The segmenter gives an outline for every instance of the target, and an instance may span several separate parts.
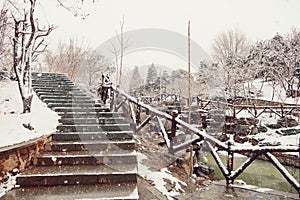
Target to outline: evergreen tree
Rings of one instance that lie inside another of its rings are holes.
[[[139,66],[135,66],[133,72],[130,82],[130,93],[133,94],[135,93],[137,89],[141,86],[142,82],[142,79],[139,72],[138,67]]]
[[[153,63],[152,63],[150,67],[148,69],[147,75],[146,84],[152,84],[156,82],[157,78],[157,72],[156,68]]]

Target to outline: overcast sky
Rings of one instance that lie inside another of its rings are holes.
[[[82,18],[73,16],[58,5],[56,0],[42,0],[39,9],[39,14],[49,23],[59,27],[51,34],[51,48],[55,47],[58,41],[66,41],[71,38],[83,39],[88,42],[90,47],[95,48],[116,34],[120,27],[120,21],[123,15],[125,16],[125,25],[124,30],[129,31],[142,28],[157,28],[171,30],[182,34],[187,35],[187,26],[189,19],[191,23],[191,38],[197,43],[209,54],[211,53],[211,45],[213,40],[220,32],[232,29],[236,29],[245,33],[251,41],[255,41],[272,37],[277,32],[284,34],[290,31],[292,27],[300,27],[300,0],[192,0],[188,1],[178,0],[99,0],[92,4],[87,4],[85,10],[89,15],[84,21]],[[147,52],[147,55],[156,54],[152,56],[142,56],[141,52],[137,52],[126,57],[128,65],[141,64],[152,59],[160,60],[163,56],[167,62],[162,64],[168,64],[173,57],[165,53]]]

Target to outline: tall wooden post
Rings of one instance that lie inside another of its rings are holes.
[[[188,114],[188,122],[190,125],[191,121],[191,80],[190,63],[190,20],[188,23],[188,109],[189,107]]]
[[[174,111],[173,111],[172,115],[172,119],[171,132],[168,136],[169,140],[172,141],[176,135],[176,132],[177,124],[175,120],[178,115],[178,113]]]
[[[188,23],[188,124],[191,124],[191,79],[190,62],[190,20]],[[193,156],[193,145],[191,145],[190,148],[190,162],[189,160],[190,168],[190,178],[193,174]]]

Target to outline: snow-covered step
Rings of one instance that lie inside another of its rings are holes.
[[[126,131],[131,130],[130,128],[130,124],[126,122],[122,121],[122,123],[107,123],[87,124],[76,124],[78,123],[70,124],[62,124],[57,126],[57,131],[64,132],[89,132],[108,131]]]
[[[43,92],[51,94],[52,93],[59,93],[63,95],[67,94],[82,93],[80,89],[78,88],[45,88],[47,87],[43,88],[37,88],[33,87],[33,91],[35,91],[37,93]]]
[[[114,164],[136,164],[137,162],[136,152],[128,153],[122,153],[116,154],[104,152],[96,152],[76,151],[74,152],[64,152],[66,153],[62,154],[59,152],[48,152],[41,154],[37,156],[33,159],[33,164],[36,166],[51,166],[55,165],[59,166],[66,165],[108,165],[112,166]]]
[[[68,93],[58,92],[36,92],[36,93],[41,100],[49,98],[50,99],[66,99],[70,98],[79,99],[91,99],[90,97],[83,93],[79,92],[72,92],[72,91]]]
[[[83,184],[81,185],[98,184],[105,184],[128,183],[132,183],[136,182],[137,178],[136,176],[137,170],[136,164],[116,164],[114,165],[80,165],[58,166],[47,166],[35,167],[31,169],[25,171],[18,176],[17,177],[17,184],[21,186],[45,186],[68,185],[76,185]]]
[[[92,200],[109,200],[107,199],[122,200],[127,199],[134,200],[138,200],[139,198],[137,187],[137,183],[120,183],[116,184],[105,184],[83,185],[75,185],[53,186],[49,187],[45,186],[35,187],[27,187],[23,188],[15,189],[7,193],[5,196],[1,197],[1,200],[26,200],[30,199],[39,200],[72,200],[76,199],[87,200],[87,199]]]
[[[76,142],[70,141],[53,141],[45,144],[45,151],[59,151],[63,152],[72,151],[112,151],[117,152],[115,151],[121,152],[125,150],[126,151],[134,151],[135,149],[135,141],[133,140],[116,141],[108,140],[90,140],[92,141],[86,140],[88,141],[74,141]]]
[[[43,89],[51,90],[62,89],[68,89],[66,90],[75,89],[80,89],[76,86],[72,85],[47,85],[42,84],[40,85],[33,84],[32,87],[33,85],[34,90]]]
[[[123,115],[123,113],[115,112],[109,112],[109,108],[101,108],[104,110],[100,112],[92,111],[94,112],[86,112],[84,111],[80,112],[76,111],[68,112],[57,112],[60,117],[61,115],[61,118],[82,118],[101,117],[107,117],[105,118],[114,117],[122,117]]]
[[[76,107],[57,107],[53,109],[55,110],[53,111],[66,113],[73,112],[83,112],[87,113],[92,112],[108,112],[109,110],[109,108],[97,107],[86,108]]]
[[[40,97],[40,98],[43,102],[48,103],[52,103],[50,102],[55,103],[53,102],[58,103],[64,103],[81,102],[90,103],[95,102],[95,101],[91,99],[91,98],[87,96],[80,97],[66,96],[68,97],[54,96],[47,96],[43,95],[41,96]]]
[[[127,124],[100,124],[102,125],[96,124],[88,124],[80,125],[82,124],[68,125],[59,125],[57,126],[57,130],[60,132],[87,132],[106,131],[126,131],[130,130],[130,124],[126,123]]]
[[[32,72],[32,75],[38,77],[51,76],[58,77],[65,76],[66,78],[66,75],[61,73],[46,72]]]
[[[48,85],[52,84],[50,85],[57,84],[69,84],[76,85],[73,82],[66,78],[62,79],[63,78],[57,79],[50,79],[50,80],[46,78],[42,79],[33,79],[32,82],[34,84],[50,84]]]
[[[96,118],[65,118],[59,119],[59,122],[65,125],[69,125],[82,124],[82,125],[87,124],[119,124],[126,123],[126,122],[125,118],[120,117],[102,118],[98,118],[94,117]]]
[[[79,108],[90,109],[100,107],[100,105],[99,104],[95,104],[95,101],[79,101],[75,102],[76,101],[69,103],[61,103],[51,102],[47,103],[47,106],[50,108],[63,108],[61,107],[70,108]]]
[[[52,139],[58,141],[75,141],[94,140],[132,140],[133,138],[133,131],[110,131],[108,132],[69,132],[55,133],[52,135]]]
[[[76,85],[74,83],[70,82],[55,80],[57,81],[51,82],[41,81],[37,82],[39,81],[34,81],[32,82],[32,86],[37,87],[50,87],[59,86],[57,87],[61,86],[70,87],[68,86],[76,87]]]

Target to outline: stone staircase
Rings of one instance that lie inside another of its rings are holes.
[[[112,112],[108,109],[94,103],[96,102],[84,93],[63,74],[43,73],[33,73],[33,86],[34,90],[40,99],[44,102],[62,118],[59,120],[60,124],[57,128],[57,132],[52,135],[52,141],[45,144],[45,151],[33,159],[33,167],[22,172],[17,178],[17,184],[23,189],[18,191],[26,200],[26,195],[32,195],[32,199],[51,199],[51,195],[55,199],[138,199],[137,182],[137,158],[135,150],[135,143],[129,123],[122,117],[122,113]]]

